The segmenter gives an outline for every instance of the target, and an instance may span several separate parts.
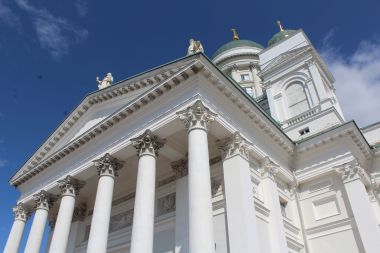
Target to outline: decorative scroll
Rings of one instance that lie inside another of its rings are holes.
[[[112,176],[116,176],[118,175],[117,172],[119,170],[123,167],[124,163],[124,161],[119,160],[113,157],[108,153],[107,152],[104,156],[99,159],[93,161],[98,172],[99,177],[100,176],[107,175]]]
[[[185,124],[186,129],[189,131],[196,128],[202,129],[207,131],[208,127],[208,126],[211,122],[215,120],[216,114],[210,111],[209,108],[206,108],[201,101],[202,100],[197,100],[193,105],[184,110],[177,112],[177,115],[179,115],[179,117]]]
[[[159,149],[163,147],[165,140],[160,138],[156,135],[155,135],[148,129],[141,135],[135,138],[131,139],[131,141],[133,145],[137,150],[139,156],[146,154],[157,156],[158,156]]]

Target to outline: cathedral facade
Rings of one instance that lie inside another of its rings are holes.
[[[380,249],[380,122],[361,129],[354,122],[345,120],[335,93],[334,78],[325,63],[302,30],[286,30],[279,24],[280,31],[274,35],[265,47],[253,41],[240,39],[235,30],[232,41],[220,47],[210,59],[203,53],[203,45],[198,41],[190,40],[188,55],[128,79],[114,83],[110,72],[102,81],[97,78],[99,90],[86,96],[83,100],[9,181],[21,192],[13,211],[15,216],[4,253],[18,253],[22,236],[27,239],[24,253],[107,253],[239,253],[243,252],[266,253],[378,253]],[[46,248],[42,248],[45,227],[50,230]],[[27,221],[32,223],[30,231],[23,231]]]

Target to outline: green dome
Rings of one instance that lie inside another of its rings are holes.
[[[283,30],[277,33],[269,40],[268,45],[269,46],[273,45],[292,35],[296,33],[296,31],[294,30]]]
[[[222,46],[216,51],[212,57],[212,59],[217,58],[215,57],[226,51],[233,48],[244,47],[252,47],[262,49],[264,49],[264,47],[258,43],[248,40],[234,40],[232,41],[227,43]]]

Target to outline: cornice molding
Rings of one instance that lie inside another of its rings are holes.
[[[360,130],[353,125],[344,130],[328,136],[323,136],[323,138],[317,142],[312,140],[310,143],[306,143],[310,140],[320,137],[322,135],[327,134],[336,129],[333,129],[324,133],[323,132],[314,136],[312,136],[307,140],[303,142],[298,143],[298,146],[296,150],[297,153],[301,154],[303,153],[319,147],[323,145],[337,140],[345,137],[349,137],[358,147],[367,161],[371,161],[373,152],[364,138],[360,132]],[[342,125],[337,127],[338,129],[343,127],[346,125]],[[353,124],[349,122],[345,124]]]
[[[269,115],[267,118],[265,112],[261,110],[259,105],[255,106],[251,105],[256,102],[249,102],[245,99],[242,99],[230,86],[226,84],[206,66],[203,67],[201,71],[206,78],[210,80],[213,85],[219,90],[228,98],[261,129],[283,149],[290,155],[293,155],[294,151],[294,143],[278,128],[272,126],[276,123],[270,122]],[[241,91],[244,96],[248,97],[243,91]]]

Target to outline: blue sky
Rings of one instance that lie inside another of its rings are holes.
[[[337,93],[347,119],[355,118],[361,127],[379,120],[380,104],[375,94],[380,94],[380,15],[380,2],[375,0],[350,1],[307,1],[303,0],[281,1],[177,1],[97,1],[81,0],[59,1],[0,0],[0,71],[1,75],[0,124],[0,167],[2,174],[0,185],[1,198],[0,215],[0,249],[4,245],[13,220],[11,209],[18,197],[17,191],[8,185],[8,179],[39,146],[72,109],[77,105],[86,94],[97,89],[95,76],[103,77],[105,73],[112,72],[115,80],[120,80],[185,55],[189,38],[201,40],[208,56],[212,56],[218,47],[231,40],[231,28],[237,28],[241,39],[253,40],[265,46],[272,35],[278,31],[275,22],[279,18],[285,27],[291,29],[302,28],[327,61],[336,78]]]

